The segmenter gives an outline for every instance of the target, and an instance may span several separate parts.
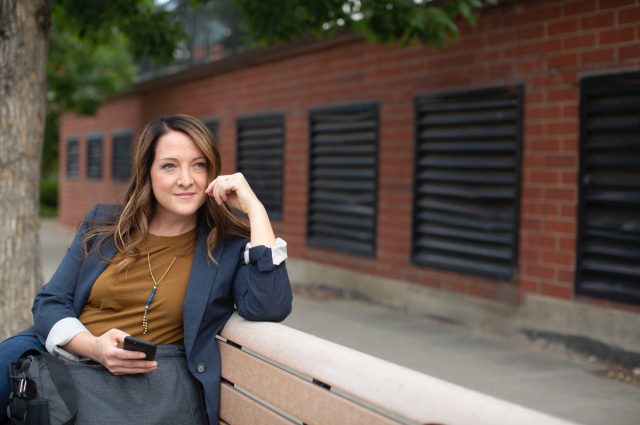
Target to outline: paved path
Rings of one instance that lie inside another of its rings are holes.
[[[546,350],[524,341],[515,341],[473,332],[421,318],[412,317],[380,307],[357,301],[335,299],[319,300],[295,296],[293,313],[283,323],[288,326],[459,385],[579,423],[591,425],[640,425],[640,388],[604,379],[590,373],[604,366],[588,363],[581,358],[564,352]],[[42,236],[44,273],[47,280],[53,274],[73,234],[73,229],[62,228],[52,221],[43,221]]]

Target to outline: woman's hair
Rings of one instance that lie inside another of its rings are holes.
[[[206,126],[198,119],[185,115],[168,115],[156,117],[145,127],[137,141],[133,155],[132,173],[123,206],[112,212],[111,220],[84,220],[78,228],[86,223],[88,231],[84,239],[85,256],[91,251],[96,250],[102,259],[109,262],[119,262],[115,270],[115,274],[130,267],[140,255],[136,247],[147,237],[151,219],[155,211],[157,202],[153,194],[151,182],[150,171],[154,159],[157,142],[160,137],[172,131],[181,131],[191,138],[207,158],[208,184],[221,174],[221,158],[213,136]],[[207,257],[215,262],[212,252],[220,243],[225,232],[250,239],[250,227],[239,220],[235,212],[224,204],[218,205],[212,197],[205,195],[205,202],[199,210],[197,227],[206,226],[211,229],[207,241]],[[111,243],[122,256],[116,256],[111,260],[104,257],[99,250],[102,243]],[[194,238],[198,239],[197,229]]]

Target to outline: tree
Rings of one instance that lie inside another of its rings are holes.
[[[57,116],[65,110],[82,115],[93,115],[107,97],[122,93],[137,79],[134,61],[146,56],[156,63],[171,64],[177,46],[185,37],[181,22],[169,19],[170,13],[159,8],[153,0],[1,0],[0,5],[0,161],[2,176],[0,183],[0,272],[0,341],[28,326],[31,321],[30,307],[36,292],[42,286],[39,235],[38,198],[45,120],[49,123],[49,140],[55,141]],[[494,4],[496,0],[237,0],[248,30],[245,44],[269,46],[311,33],[321,40],[331,37],[339,27],[348,28],[373,41],[402,44],[418,43],[437,48],[459,36],[454,20],[460,15],[474,24],[473,10],[487,4]],[[190,0],[193,7],[212,2],[205,0]]]

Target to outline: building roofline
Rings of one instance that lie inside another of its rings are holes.
[[[328,40],[319,40],[311,35],[306,36],[287,45],[281,44],[268,48],[257,47],[234,53],[229,54],[217,60],[211,60],[211,57],[204,59],[202,63],[178,65],[168,68],[150,79],[141,81],[130,88],[124,95],[141,93],[153,89],[181,83],[252,66],[330,48],[338,45],[365,40],[350,30],[338,31],[335,36]]]

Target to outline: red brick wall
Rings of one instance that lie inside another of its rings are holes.
[[[499,299],[505,284],[485,279],[413,266],[410,259],[414,134],[414,96],[423,93],[521,83],[525,86],[519,278],[519,290],[568,299],[573,298],[576,229],[579,80],[586,76],[640,69],[640,0],[610,0],[554,1],[533,0],[510,2],[481,12],[476,28],[461,23],[461,41],[436,53],[422,46],[400,48],[357,42],[168,87],[107,102],[95,118],[78,118],[68,114],[62,119],[62,140],[69,135],[82,135],[80,181],[69,181],[61,174],[60,217],[64,223],[76,223],[95,202],[113,202],[123,187],[110,181],[110,130],[126,126],[138,129],[156,115],[179,112],[202,118],[218,118],[224,174],[235,171],[235,119],[244,115],[279,112],[286,113],[284,220],[273,224],[278,235],[288,241],[290,256],[487,298]],[[305,246],[306,233],[308,149],[308,109],[375,101],[380,102],[380,141],[377,256],[374,260]],[[105,178],[102,183],[85,181],[85,134],[97,130],[105,131]],[[607,301],[583,299],[600,305],[614,305]],[[62,144],[60,165],[65,170],[64,148]],[[635,309],[631,306],[615,303],[614,307]]]

